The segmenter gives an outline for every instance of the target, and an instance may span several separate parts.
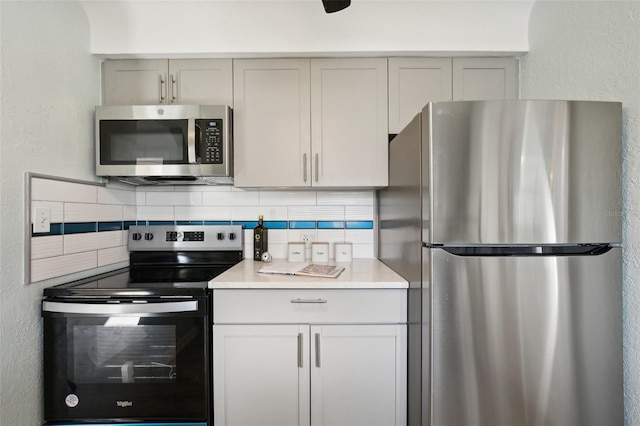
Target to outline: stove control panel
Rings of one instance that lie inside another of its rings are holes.
[[[189,250],[196,250],[200,251],[207,250],[214,251],[243,250],[243,236],[242,225],[180,225],[176,226],[164,225],[150,226],[131,226],[129,230],[128,247],[130,251]]]

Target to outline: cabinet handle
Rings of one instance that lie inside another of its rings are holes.
[[[305,152],[303,155],[303,180],[306,184],[307,180],[307,155]]]
[[[164,103],[165,97],[165,77],[164,79],[163,75],[159,75],[160,93],[160,97],[159,102],[160,104]]]
[[[171,96],[171,103],[174,103],[176,100],[177,83],[175,78],[173,74],[170,74],[170,82],[171,88],[170,86]]]
[[[317,368],[321,368],[320,357],[320,335],[319,333],[315,333],[315,357],[316,361],[315,364]]]
[[[326,303],[329,302],[325,299],[320,298],[316,299],[305,299],[297,298],[291,300],[291,303]]]
[[[197,164],[196,143],[196,127],[195,118],[188,118],[187,141],[187,146],[188,162],[191,164]]]
[[[316,152],[315,157],[315,181],[318,182],[319,174],[319,156]]]
[[[298,366],[299,368],[303,368],[303,335],[302,333],[298,333],[297,341],[298,345]]]

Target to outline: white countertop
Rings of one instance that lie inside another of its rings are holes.
[[[349,263],[328,262],[331,264],[344,266],[345,270],[336,278],[327,278],[258,273],[257,270],[269,264],[246,259],[209,281],[208,287],[212,289],[285,289],[289,288],[334,289],[350,289],[355,288],[378,289],[390,288],[403,289],[408,288],[408,282],[380,261],[376,259],[355,259]],[[273,262],[286,262],[286,259],[274,259]]]

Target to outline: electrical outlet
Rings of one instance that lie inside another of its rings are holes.
[[[303,234],[302,237],[302,239],[307,247],[310,246],[311,242],[315,241],[315,234]]]

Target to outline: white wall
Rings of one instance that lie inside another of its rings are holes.
[[[533,6],[529,27],[530,52],[521,58],[521,97],[535,99],[569,99],[622,101],[624,119],[623,169],[624,213],[623,224],[624,325],[625,411],[627,425],[640,425],[640,277],[640,217],[637,213],[640,206],[640,1],[621,2],[599,1],[581,2],[559,1],[540,1]]]
[[[0,345],[2,357],[0,365],[0,424],[4,426],[34,426],[42,423],[41,380],[41,330],[39,314],[39,302],[42,292],[41,285],[23,285],[25,224],[24,176],[27,171],[95,181],[93,166],[89,160],[93,157],[93,141],[92,109],[99,101],[99,61],[89,54],[89,28],[85,12],[76,1],[5,1],[0,2],[1,73],[0,77],[1,111],[0,146],[0,192],[2,196],[0,230],[2,267],[0,271]]]
[[[533,0],[450,0],[444,1],[422,0],[352,0],[351,6],[337,13],[325,14],[321,0],[226,0],[186,1],[182,0],[136,1],[131,0],[102,2],[83,0],[83,5],[89,17],[91,29],[91,52],[113,57],[120,54],[146,57],[155,54],[163,57],[180,55],[211,56],[252,56],[321,55],[327,51],[334,56],[344,52],[383,52],[387,54],[402,52],[416,52],[433,54],[456,52],[480,53],[485,52],[499,53],[523,52],[528,49],[527,34],[528,17]]]

